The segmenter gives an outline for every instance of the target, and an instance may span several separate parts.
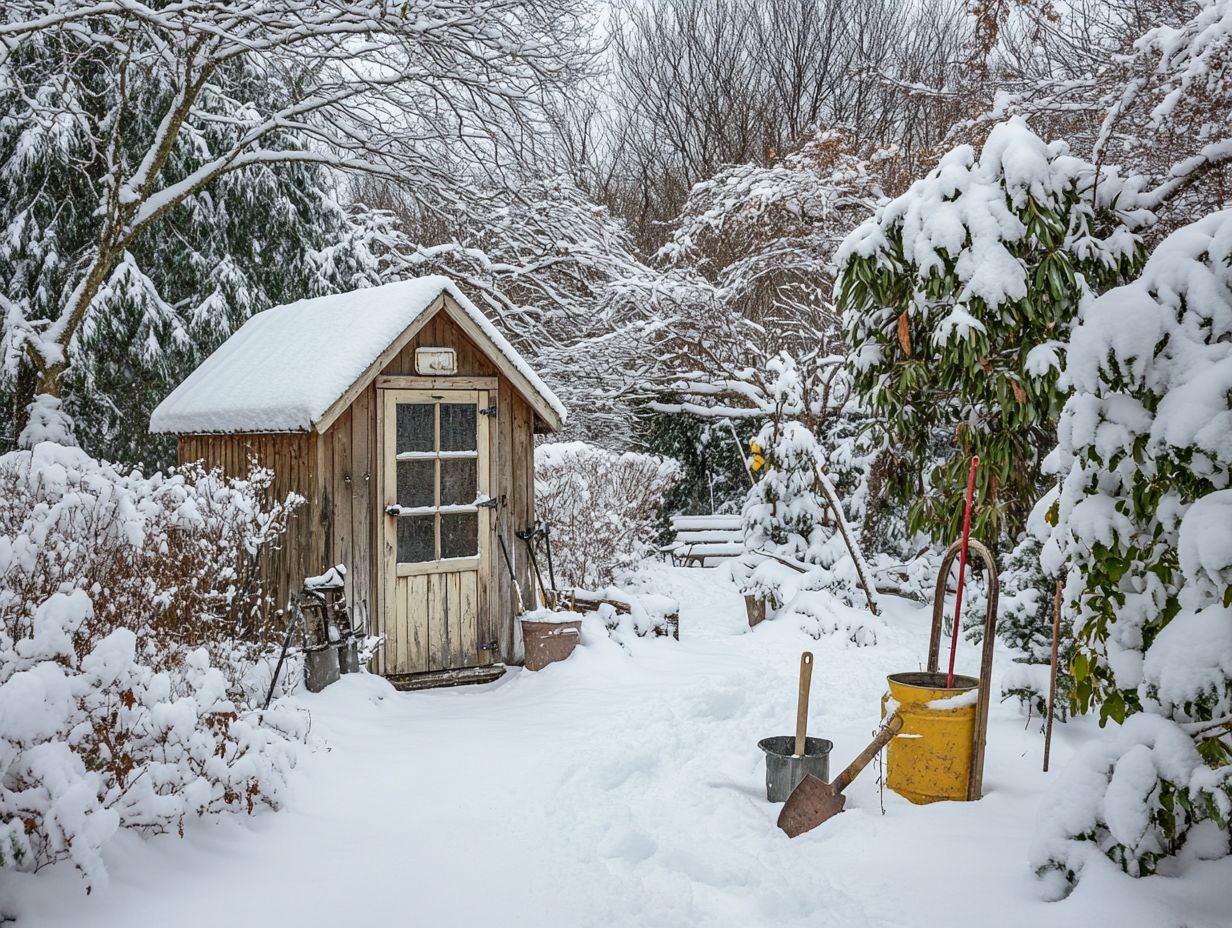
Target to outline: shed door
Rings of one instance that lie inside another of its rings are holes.
[[[478,506],[489,494],[488,445],[488,391],[440,390],[427,391],[383,390],[383,542],[385,661],[386,674],[414,673],[480,665],[479,618],[482,585],[487,575],[490,510]]]

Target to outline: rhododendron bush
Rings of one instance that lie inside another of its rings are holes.
[[[266,501],[271,474],[257,470],[244,481],[190,467],[169,475],[120,471],[73,448],[43,441],[31,449],[0,456],[0,868],[34,869],[61,860],[72,860],[92,886],[106,879],[101,850],[118,829],[181,830],[192,816],[280,805],[302,723],[294,711],[254,709],[270,678],[259,617],[269,612],[255,568],[257,552],[278,539],[297,500]]]
[[[888,439],[896,465],[888,475],[885,492],[907,508],[908,529],[927,532],[938,545],[959,536],[964,511],[950,504],[954,488],[965,486],[969,457],[980,456],[973,533],[995,546],[1004,531],[1011,540],[1021,531],[1040,488],[1040,462],[1052,442],[1053,428],[1064,394],[1056,387],[1065,338],[1081,302],[1130,276],[1142,257],[1138,231],[1150,215],[1136,205],[1138,182],[1074,156],[1064,141],[1045,142],[1017,117],[994,127],[979,153],[966,144],[955,148],[903,195],[884,204],[846,238],[833,259],[840,269],[839,294],[856,399]]]

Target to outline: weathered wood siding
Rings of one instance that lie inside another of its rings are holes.
[[[269,554],[263,567],[276,582],[277,603],[282,607],[301,586],[302,580],[340,562],[348,567],[348,598],[355,623],[381,634],[382,545],[379,537],[384,503],[379,482],[381,446],[377,424],[378,385],[368,384],[324,433],[179,435],[176,455],[180,463],[200,460],[233,476],[247,475],[249,457],[275,472],[273,491],[281,497],[294,490],[307,500],[292,522],[279,550]],[[415,377],[415,349],[421,346],[449,346],[457,351],[457,378],[495,378],[497,415],[490,434],[489,455],[492,494],[506,497],[499,519],[527,607],[533,607],[535,594],[526,546],[513,533],[534,525],[534,412],[476,344],[445,315],[437,313],[381,371],[381,376]],[[514,661],[516,598],[493,528],[487,539],[489,553],[487,576],[480,576],[478,595],[480,641],[498,641],[497,660]],[[433,378],[429,385],[448,390],[451,377]]]
[[[308,433],[278,433],[260,434],[243,433],[222,435],[179,435],[177,442],[177,464],[200,462],[208,468],[219,468],[229,477],[247,477],[253,462],[274,472],[274,479],[270,492],[273,498],[282,499],[291,491],[305,497],[305,502],[291,517],[287,533],[280,541],[279,548],[264,555],[260,567],[262,577],[272,582],[275,608],[285,608],[292,593],[299,591],[304,577],[320,573],[324,566],[319,555],[323,544],[323,535],[319,521],[319,498],[315,484],[315,452],[316,436]]]

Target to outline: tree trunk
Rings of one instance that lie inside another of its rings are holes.
[[[29,418],[29,406],[33,402],[39,377],[36,369],[27,359],[23,358],[18,361],[14,383],[13,404],[13,429],[11,434],[4,437],[6,447],[16,447],[18,437],[25,428]]]

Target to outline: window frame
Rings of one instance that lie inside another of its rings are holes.
[[[477,503],[490,496],[489,471],[489,416],[482,414],[489,407],[491,391],[467,389],[386,389],[382,390],[383,431],[384,437],[381,453],[385,501],[381,517],[386,520],[386,539],[395,574],[399,577],[480,569],[486,557],[488,522],[482,514],[488,510]],[[397,452],[397,427],[398,405],[433,404],[434,451]],[[397,468],[398,461],[435,461],[432,506],[402,507],[397,502]],[[398,561],[398,518],[433,515],[434,560],[407,562]],[[475,451],[441,451],[441,405],[474,405],[476,412]],[[440,505],[441,482],[441,460],[476,460],[476,502],[467,504]],[[442,541],[441,515],[472,513],[477,515],[476,535],[477,553],[472,557],[439,558]],[[396,507],[396,515],[388,512]]]

